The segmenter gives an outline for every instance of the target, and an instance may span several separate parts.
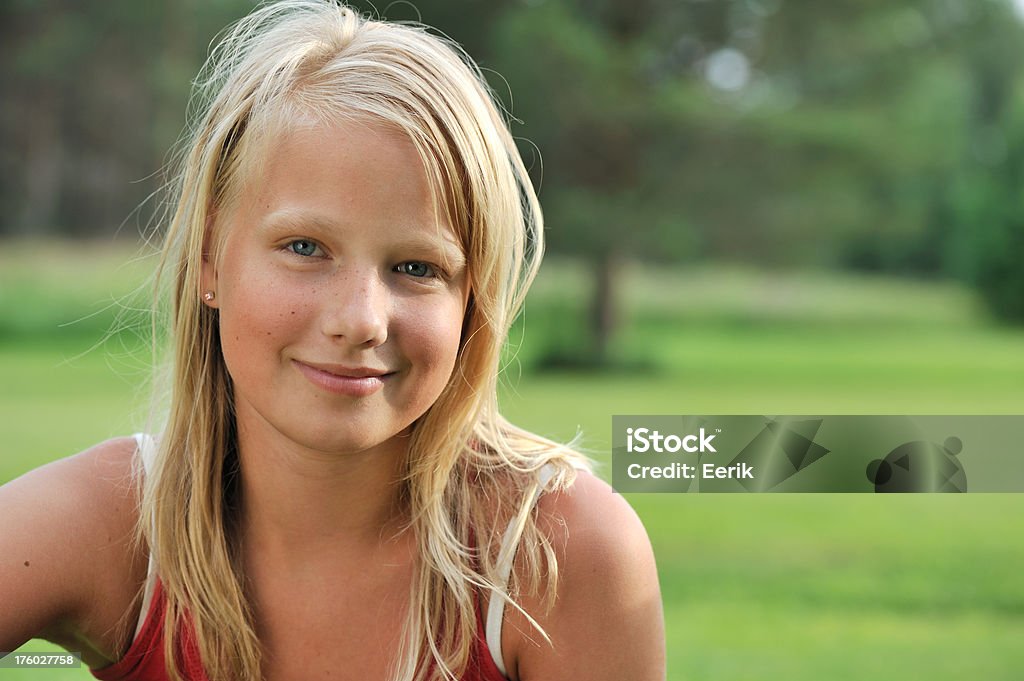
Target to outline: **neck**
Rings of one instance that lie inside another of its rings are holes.
[[[400,534],[407,517],[400,491],[408,438],[397,437],[366,451],[338,453],[318,450],[291,441],[259,418],[245,418],[238,413],[238,446],[240,470],[240,534],[247,549],[274,556],[294,556],[296,561],[306,560],[315,555],[355,555],[381,547]]]

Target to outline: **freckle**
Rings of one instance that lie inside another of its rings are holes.
[[[27,567],[30,566],[30,562],[29,561],[25,561],[23,565]]]

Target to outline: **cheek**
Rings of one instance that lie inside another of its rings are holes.
[[[462,308],[455,300],[429,310],[417,310],[407,315],[403,315],[403,327],[400,331],[406,340],[404,344],[408,358],[419,370],[421,380],[429,383],[433,392],[439,393],[451,376],[459,350],[462,327]]]
[[[254,373],[259,366],[246,360],[260,355],[275,354],[283,344],[291,341],[297,330],[308,317],[311,309],[308,296],[299,295],[294,287],[286,286],[281,276],[268,275],[264,269],[242,267],[222,274],[222,287],[220,319],[222,349],[230,372],[237,382],[239,374]]]

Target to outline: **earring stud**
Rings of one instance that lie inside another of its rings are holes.
[[[206,291],[203,295],[203,299],[207,302],[212,302],[216,296],[214,292],[212,290]]]

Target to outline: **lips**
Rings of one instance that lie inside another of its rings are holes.
[[[337,364],[323,363],[310,363],[293,360],[293,364],[311,383],[321,389],[331,393],[353,397],[366,397],[380,390],[386,381],[394,373],[385,370],[369,367],[351,367]]]

